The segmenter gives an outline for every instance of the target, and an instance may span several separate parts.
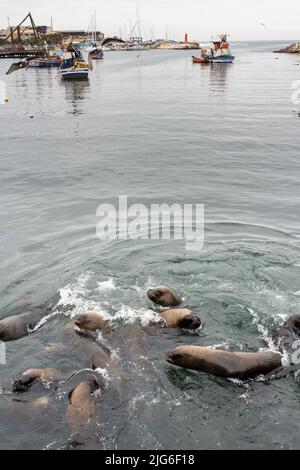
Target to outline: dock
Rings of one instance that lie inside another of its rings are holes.
[[[45,51],[39,50],[32,50],[6,51],[0,50],[0,59],[8,59],[21,58],[35,57],[39,57],[45,53]]]

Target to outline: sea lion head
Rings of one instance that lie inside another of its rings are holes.
[[[16,379],[14,380],[13,385],[13,391],[16,392],[24,392],[28,390],[36,379],[40,376],[38,375],[37,370],[31,369],[27,371],[26,371],[20,376]]]
[[[284,329],[289,329],[293,331],[296,335],[300,336],[300,315],[294,315],[288,318],[288,319],[283,326]]]
[[[91,374],[87,376],[86,381],[89,384],[91,392],[92,393],[99,389],[102,389],[103,387],[103,379],[100,378],[95,375]]]
[[[187,308],[168,308],[160,312],[161,317],[165,323],[165,327],[170,328],[180,328],[185,329],[194,330],[198,329],[201,325],[201,319],[199,315],[191,310]]]
[[[165,355],[166,361],[173,365],[174,365],[182,367],[186,367],[187,356],[186,351],[184,347],[177,347],[177,348],[167,351]]]
[[[159,287],[149,289],[147,292],[148,298],[153,302],[158,305],[165,307],[172,307],[180,305],[182,303],[182,299],[172,292],[172,290],[166,286],[157,286]]]
[[[86,313],[77,315],[73,320],[76,326],[83,330],[87,330],[92,331],[101,330],[106,331],[110,330],[109,322],[103,318],[100,314],[93,312],[88,312]]]
[[[196,330],[196,329],[200,328],[201,324],[201,320],[200,316],[194,313],[192,313],[186,316],[179,322],[178,327],[184,329]]]

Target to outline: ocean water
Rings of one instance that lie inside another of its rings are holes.
[[[0,366],[1,449],[73,448],[75,440],[85,447],[113,449],[300,449],[299,383],[292,376],[268,383],[230,381],[172,367],[164,359],[164,351],[180,344],[207,345],[229,350],[253,351],[272,347],[271,334],[291,314],[300,312],[300,168],[299,149],[300,105],[292,99],[293,83],[300,79],[300,57],[272,53],[286,43],[233,43],[236,63],[231,65],[200,66],[191,62],[191,51],[152,51],[105,54],[104,60],[97,62],[88,82],[61,83],[55,70],[28,70],[5,76],[11,60],[0,60],[0,78],[5,81],[8,103],[0,106],[0,319],[45,304],[49,310],[46,320],[27,337],[6,344],[7,364]],[[97,399],[95,416],[79,438],[70,434],[64,420],[69,392],[87,372],[82,372],[53,390],[34,389],[15,400],[11,392],[11,382],[20,372],[33,367],[59,367],[66,378],[89,365],[71,349],[62,353],[63,327],[75,313],[92,309],[102,311],[117,329],[102,339],[113,351],[120,365],[118,375],[108,378],[107,391]],[[127,195],[130,201],[148,205],[154,202],[205,204],[205,244],[200,252],[187,251],[183,240],[128,240],[100,241],[96,236],[97,208],[103,201],[115,204],[119,195]],[[169,285],[186,297],[187,303],[200,311],[204,327],[196,334],[169,329],[150,336],[137,335],[137,325],[153,319],[153,307],[146,297],[147,287],[163,283]],[[50,395],[48,406],[39,407],[32,401],[46,394]]]

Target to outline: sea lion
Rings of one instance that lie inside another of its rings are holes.
[[[111,362],[110,352],[109,349],[103,346],[89,338],[82,335],[80,331],[76,331],[74,322],[69,322],[64,328],[64,341],[72,345],[72,349],[85,356],[88,362],[88,366],[90,367],[103,369],[108,367]]]
[[[89,420],[94,414],[95,410],[93,400],[93,393],[98,389],[102,388],[102,384],[99,378],[94,375],[90,375],[74,389],[70,392],[68,398],[69,402],[68,407],[66,413],[66,422],[70,428],[71,432],[75,432],[79,430],[81,426],[87,424]]]
[[[258,352],[254,353],[242,352],[230,352],[218,350],[214,350],[206,347],[192,346],[181,346],[167,352],[166,359],[169,363],[181,367],[205,372],[223,378],[230,378],[247,379],[254,378],[262,374],[266,374],[282,366],[281,358],[281,354],[272,352]]]
[[[201,325],[201,320],[199,315],[186,308],[182,309],[169,309],[163,310],[160,314],[165,323],[165,327],[170,328],[177,328],[189,329],[193,330],[198,329]]]
[[[94,331],[100,330],[105,331],[110,331],[111,329],[108,320],[105,320],[102,315],[95,312],[85,312],[87,313],[80,314],[76,316],[73,320],[76,326],[83,330]]]
[[[178,296],[174,293],[172,291],[169,287],[165,286],[160,286],[158,287],[149,289],[147,292],[148,298],[154,303],[163,307],[174,307],[178,306],[183,303],[183,300]]]
[[[13,392],[22,392],[27,391],[31,387],[34,382],[38,381],[45,384],[50,384],[57,381],[61,378],[61,373],[57,369],[49,368],[44,369],[31,369],[27,370],[21,374],[21,376],[14,380],[13,385]]]
[[[288,318],[288,319],[279,330],[277,336],[279,338],[287,338],[292,337],[294,338],[298,336],[300,337],[300,315],[294,315]]]
[[[44,311],[30,311],[20,315],[16,315],[8,317],[0,321],[0,340],[5,341],[11,341],[16,340],[29,334],[32,329],[38,324],[45,315]]]

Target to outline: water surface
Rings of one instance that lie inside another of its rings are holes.
[[[99,399],[95,420],[86,432],[85,445],[98,448],[141,449],[208,449],[299,448],[299,385],[293,377],[266,384],[261,382],[237,383],[171,367],[164,360],[164,350],[180,344],[216,345],[221,348],[250,351],[269,347],[272,330],[281,325],[287,315],[299,312],[300,302],[299,107],[291,102],[292,83],[300,78],[299,57],[273,54],[283,43],[237,43],[232,46],[238,60],[231,66],[202,66],[191,63],[191,53],[184,51],[147,51],[140,53],[105,53],[105,60],[97,62],[88,82],[61,83],[55,70],[27,70],[5,77],[9,102],[0,108],[0,243],[0,317],[22,312],[25,308],[48,303],[54,313],[42,327],[26,338],[7,344],[7,366],[0,366],[1,448],[67,448],[72,440],[64,422],[68,394],[80,376],[63,385],[51,395],[49,406],[32,412],[30,404],[15,402],[10,392],[12,379],[28,367],[60,367],[67,377],[86,363],[74,353],[62,354],[50,345],[61,343],[63,326],[74,313],[97,308],[112,319],[118,331],[105,338],[122,362],[122,385],[119,389],[111,382],[106,393]],[[186,251],[184,242],[156,240],[101,242],[96,238],[96,209],[101,202],[115,202],[118,195],[126,195],[134,202],[191,202],[205,204],[205,247],[200,253]],[[204,328],[196,334],[174,331],[134,340],[133,326],[152,317],[152,307],[145,295],[148,286],[166,283],[186,296],[188,303],[201,311]],[[24,397],[28,400],[41,396],[41,390],[33,390]],[[1,60],[0,75],[3,76],[11,61]]]

